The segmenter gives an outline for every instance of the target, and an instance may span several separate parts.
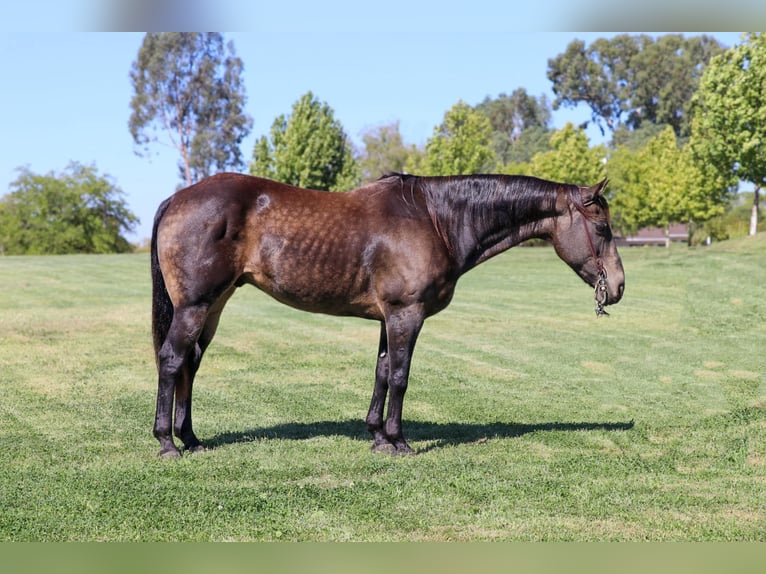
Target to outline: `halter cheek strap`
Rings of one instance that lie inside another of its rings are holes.
[[[581,212],[582,220],[591,253],[597,267],[598,275],[594,290],[595,310],[597,317],[604,315],[609,315],[604,309],[607,299],[607,282],[606,284],[607,274],[603,262],[595,247],[593,239],[584,214]]]

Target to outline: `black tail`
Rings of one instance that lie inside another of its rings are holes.
[[[151,264],[152,286],[152,328],[155,359],[159,365],[159,351],[164,342],[169,330],[173,317],[173,308],[159,264],[157,250],[157,229],[162,218],[170,203],[170,197],[160,205],[155,216],[151,240]]]

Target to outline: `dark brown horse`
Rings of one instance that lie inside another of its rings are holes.
[[[603,306],[618,302],[623,295],[624,273],[610,230],[608,207],[603,195],[606,180],[590,188],[527,177],[482,175],[447,177],[386,176],[353,192],[335,193],[305,190],[267,180],[236,174],[219,174],[180,191],[159,205],[152,236],[153,332],[159,379],[154,434],[161,444],[161,456],[179,456],[172,433],[191,451],[204,449],[192,430],[192,385],[203,354],[213,338],[224,305],[238,287],[250,283],[281,302],[306,311],[367,318],[381,322],[374,390],[366,422],[373,439],[373,451],[412,453],[402,433],[402,408],[416,339],[425,319],[448,306],[460,275],[489,258],[531,237],[550,240],[558,254],[583,280],[596,289],[596,314],[603,313]],[[388,409],[384,420],[384,405],[388,394]]]

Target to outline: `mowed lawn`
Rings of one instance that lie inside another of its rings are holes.
[[[197,378],[194,415],[197,433],[210,450],[176,460],[157,459],[158,444],[152,436],[156,383],[150,332],[148,256],[4,257],[0,265],[0,540],[31,541],[106,540],[361,540],[765,540],[766,529],[766,235],[692,250],[685,247],[623,249],[627,295],[604,319],[594,316],[592,291],[547,248],[516,248],[472,271],[461,280],[451,307],[426,322],[416,350],[404,412],[405,432],[418,455],[405,457],[373,454],[363,420],[370,400],[379,326],[371,321],[299,313],[246,286],[231,300]]]

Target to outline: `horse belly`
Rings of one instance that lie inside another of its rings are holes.
[[[246,269],[251,283],[280,302],[301,310],[336,315],[347,315],[371,318],[380,318],[380,314],[370,288],[370,277],[369,266],[364,256],[365,249],[354,244],[353,239],[344,242],[342,238],[317,236],[301,239],[265,233],[260,238],[257,261]]]

